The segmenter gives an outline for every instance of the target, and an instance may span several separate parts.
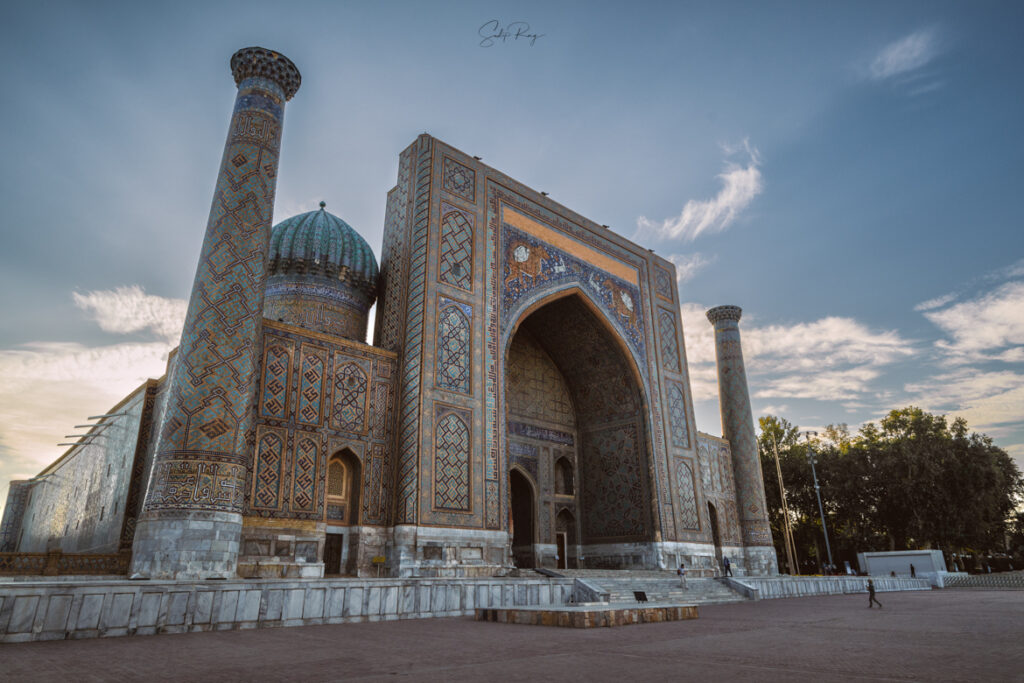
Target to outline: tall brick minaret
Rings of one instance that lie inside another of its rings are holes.
[[[752,574],[778,574],[777,562],[767,515],[764,487],[738,326],[742,311],[738,306],[726,306],[714,307],[706,312],[707,317],[714,327],[723,437],[730,442],[737,499],[737,510],[742,533],[747,571]]]
[[[230,65],[238,90],[177,357],[166,384],[166,406],[160,423],[149,493],[135,533],[132,572],[155,578],[234,577],[241,529],[246,469],[250,456],[246,444],[255,385],[264,296],[265,265],[273,209],[285,103],[297,92],[302,78],[296,66],[282,54],[252,46],[234,53]]]

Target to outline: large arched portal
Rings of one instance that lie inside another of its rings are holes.
[[[627,350],[604,318],[579,292],[561,296],[531,310],[520,322],[509,341],[505,367],[506,418],[509,462],[534,475],[538,490],[537,546],[539,564],[553,567],[568,555],[585,567],[625,567],[642,565],[644,553],[635,544],[653,541],[646,410],[642,387]],[[556,521],[554,509],[567,511]],[[565,529],[566,520],[571,520],[572,529]]]

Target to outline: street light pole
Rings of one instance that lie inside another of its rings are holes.
[[[807,458],[811,466],[814,485],[818,503],[828,558],[830,568],[833,563],[829,540],[820,492],[820,488],[816,474],[815,465],[815,455],[811,443],[811,437],[815,437],[819,434],[815,431],[806,431],[805,436],[808,442]]]
[[[791,574],[799,574],[799,570],[796,565],[796,555],[795,544],[793,539],[787,502],[782,475],[776,439],[774,433],[772,433],[773,449],[779,485],[783,514],[783,525],[784,541],[787,557],[787,562],[789,570]]]

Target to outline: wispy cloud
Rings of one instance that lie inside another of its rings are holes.
[[[183,300],[168,298],[147,294],[137,284],[112,290],[101,290],[72,294],[76,306],[90,314],[103,331],[119,334],[126,334],[145,331],[149,331],[169,341],[176,341],[181,332],[186,312],[187,302]]]
[[[935,342],[938,348],[949,355],[950,359],[959,362],[975,360],[1001,360],[1014,363],[1024,359],[1024,281],[1010,281],[973,299],[935,310],[928,310],[924,316],[951,338]]]
[[[758,151],[750,145],[747,140],[739,147],[725,149],[728,157],[741,151],[747,157],[742,165],[728,160],[725,170],[718,177],[722,182],[722,187],[714,197],[704,200],[690,200],[686,202],[679,216],[658,222],[642,216],[637,219],[638,230],[637,235],[652,234],[665,238],[682,238],[690,242],[704,233],[717,233],[729,227],[763,189],[763,182]]]
[[[0,351],[0,375],[5,378],[0,384],[0,441],[11,455],[0,458],[0,486],[4,486],[7,479],[33,475],[65,449],[56,446],[75,424],[81,424],[86,416],[104,412],[149,377],[158,377],[163,374],[170,345],[162,342],[116,344],[100,347],[88,347],[75,343],[37,343]]]
[[[914,308],[915,311],[927,311],[944,306],[957,298],[957,293],[950,293],[927,300],[918,304]]]
[[[5,486],[6,479],[32,476],[64,450],[56,446],[75,424],[81,423],[86,416],[104,412],[148,378],[161,376],[165,370],[168,353],[180,335],[186,305],[184,301],[145,294],[141,287],[131,286],[115,289],[72,294],[75,304],[106,331],[122,335],[147,332],[159,339],[154,341],[124,342],[92,347],[70,342],[35,342],[0,351],[0,430],[0,486]]]
[[[675,264],[677,271],[677,283],[680,285],[693,279],[698,273],[701,270],[715,261],[715,256],[708,257],[698,252],[690,254],[680,254],[667,256],[668,260]]]
[[[812,398],[824,400],[843,400],[856,399],[875,392],[874,382],[881,374],[880,368],[912,356],[916,344],[894,331],[876,331],[851,318],[827,317],[818,320],[787,325],[758,326],[751,321],[742,325],[743,350],[750,377],[752,395],[759,398]],[[704,314],[705,306],[687,302],[681,309],[686,333],[688,358],[692,373],[697,377],[693,388],[695,400],[710,399],[716,396],[714,333]]]
[[[944,412],[952,416],[966,419],[971,428],[998,437],[1012,433],[1019,425],[1024,412],[1024,374],[1012,371],[983,372],[977,369],[965,367],[952,372],[934,376],[924,381],[908,384],[905,389],[912,394],[916,403],[936,412]]]
[[[937,32],[932,27],[915,31],[887,45],[878,52],[872,61],[869,70],[871,78],[875,80],[885,80],[900,76],[919,69],[931,62],[938,54]]]

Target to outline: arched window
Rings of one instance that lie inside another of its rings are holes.
[[[327,495],[331,497],[336,497],[342,499],[347,499],[346,482],[346,469],[343,463],[338,459],[333,459],[328,466],[328,472]]]
[[[561,495],[574,495],[574,483],[573,468],[569,459],[565,457],[561,457],[556,460],[555,465],[555,493]]]

